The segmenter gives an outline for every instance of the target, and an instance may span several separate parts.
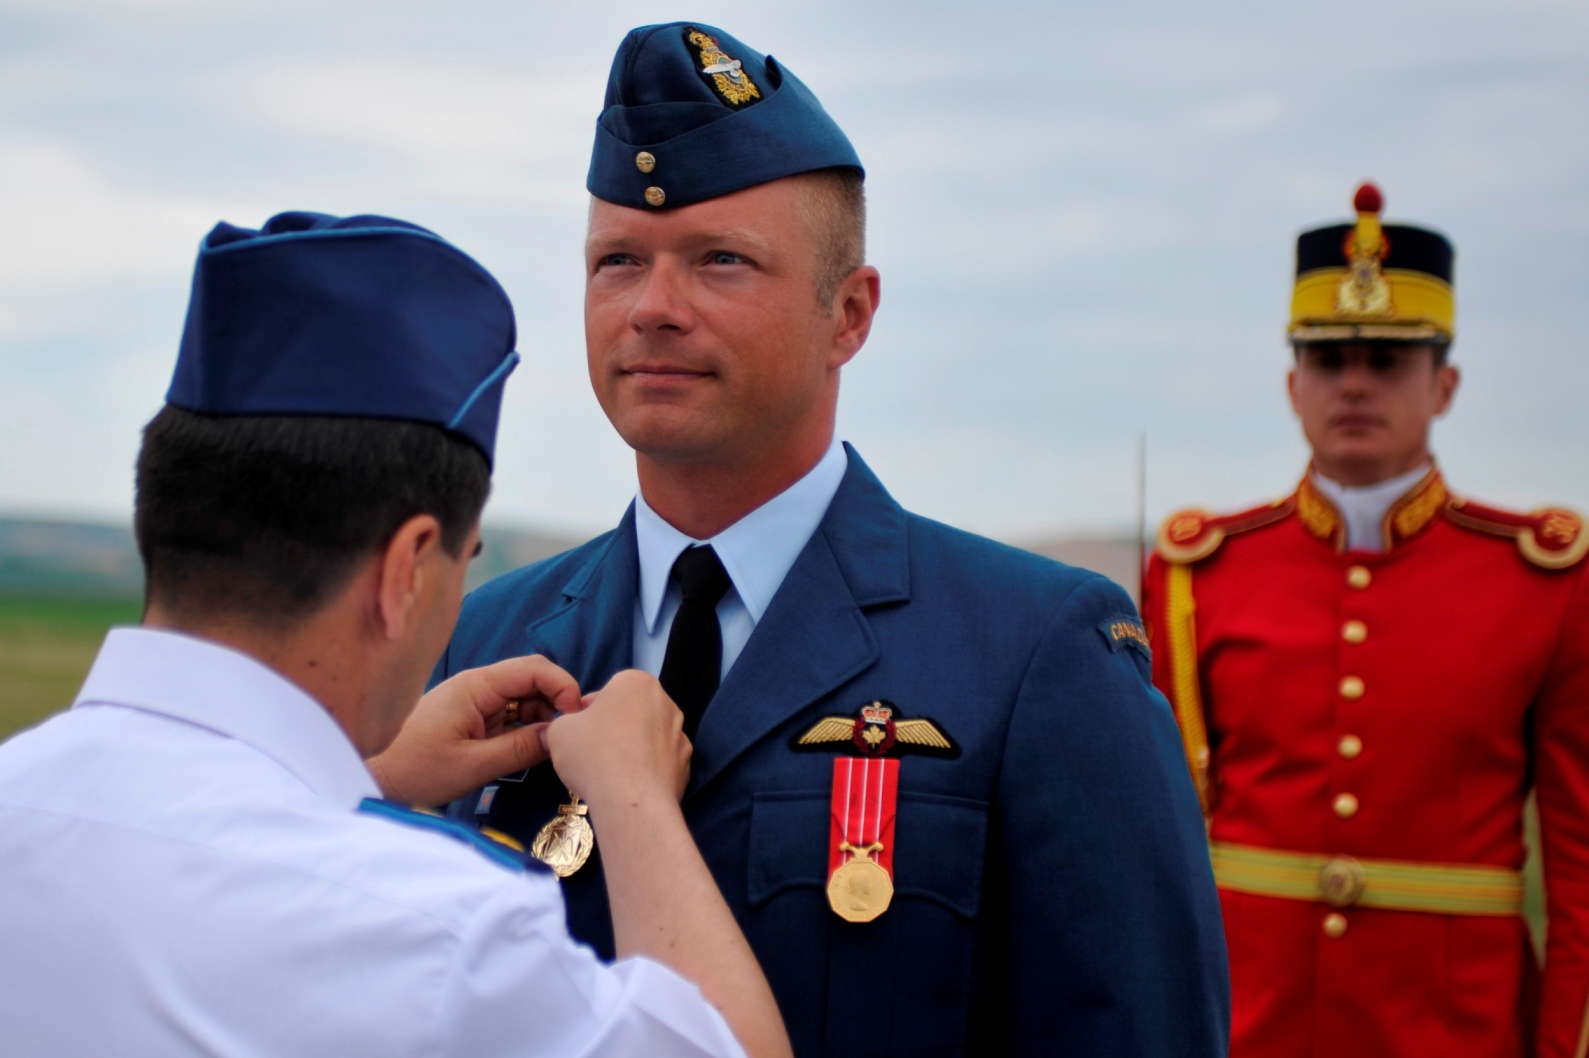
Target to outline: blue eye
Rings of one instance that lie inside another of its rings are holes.
[[[711,254],[711,263],[722,265],[731,265],[740,263],[742,259],[736,254],[725,251],[718,251]]]

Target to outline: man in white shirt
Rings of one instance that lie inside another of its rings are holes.
[[[517,658],[459,675],[414,704],[454,625],[487,491],[502,385],[517,359],[511,305],[477,263],[429,232],[393,219],[294,213],[275,217],[258,232],[220,224],[202,246],[183,346],[166,406],[146,428],[138,466],[137,533],[149,580],[144,627],[111,632],[72,710],[0,746],[0,1053],[22,1055],[788,1055],[788,1042],[766,981],[693,844],[679,807],[690,755],[679,712],[650,675],[626,672],[592,695],[544,658]],[[606,856],[621,959],[609,967],[569,937],[556,880],[518,847],[380,796],[434,805],[509,767],[540,763],[549,753],[564,782],[583,797]],[[437,730],[476,735],[461,747],[442,744]]]

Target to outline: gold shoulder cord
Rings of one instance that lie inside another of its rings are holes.
[[[1174,710],[1181,732],[1190,771],[1205,818],[1210,810],[1210,792],[1209,787],[1210,755],[1199,680],[1195,626],[1195,604],[1192,587],[1192,568],[1190,564],[1168,563],[1166,570],[1166,629],[1169,648]]]

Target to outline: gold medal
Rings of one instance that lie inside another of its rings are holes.
[[[856,847],[844,841],[839,848],[855,857],[837,868],[830,878],[827,891],[831,908],[840,917],[850,922],[861,923],[872,921],[886,911],[890,904],[894,890],[888,871],[870,858],[871,854],[883,850],[882,842],[874,842],[864,847]]]
[[[559,807],[557,816],[544,825],[533,840],[529,852],[546,865],[560,878],[567,878],[576,872],[587,862],[595,842],[593,830],[587,818],[588,806],[582,803],[579,797],[570,793],[571,803]]]

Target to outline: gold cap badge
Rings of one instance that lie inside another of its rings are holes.
[[[687,40],[694,48],[701,67],[700,72],[708,77],[719,95],[732,106],[739,107],[762,97],[761,93],[743,69],[741,61],[731,58],[720,49],[715,38],[692,28],[687,35]]]

